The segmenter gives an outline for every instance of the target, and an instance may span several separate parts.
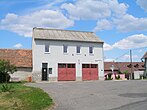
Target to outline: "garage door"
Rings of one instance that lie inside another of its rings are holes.
[[[82,80],[98,80],[98,65],[96,64],[82,64]]]
[[[75,81],[76,79],[76,75],[75,64],[58,64],[58,81]]]

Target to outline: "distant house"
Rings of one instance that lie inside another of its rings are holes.
[[[143,59],[145,60],[145,72],[147,75],[147,51],[142,58]]]
[[[36,81],[67,81],[88,80],[94,80],[103,79],[104,75],[103,54],[103,41],[102,41],[92,32],[71,31],[71,30],[50,29],[38,28],[34,28],[33,31],[32,51],[33,55],[33,80]]]
[[[111,73],[112,73],[111,66],[112,68],[112,64],[114,66],[114,70],[113,73],[116,74],[124,73],[128,73],[129,76],[125,76],[127,77],[125,78],[130,77],[131,73],[131,63],[129,62],[104,62],[104,71],[105,75]],[[133,77],[134,79],[138,79],[139,77],[138,73],[141,74],[143,74],[144,68],[144,62],[132,62],[132,71]]]
[[[32,50],[18,49],[19,50],[15,49],[0,49],[0,60],[6,60],[10,61],[10,63],[15,65],[17,68],[17,72],[15,72],[15,73],[11,75],[11,80],[18,80],[16,81],[23,80],[27,80],[28,77],[31,76],[32,72]]]

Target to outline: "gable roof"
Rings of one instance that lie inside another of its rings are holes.
[[[114,70],[117,70],[115,71],[120,70],[122,72],[126,71],[127,69],[129,73],[131,73],[131,69],[130,64],[132,63],[128,62],[104,62],[104,70],[107,71],[107,70],[111,71],[110,67],[113,65],[114,65]],[[133,71],[145,70],[143,69],[145,69],[144,64],[144,62],[132,62],[133,67]]]
[[[18,49],[19,50],[13,49],[0,49],[0,60],[6,60],[10,61],[10,63],[15,65],[17,67],[32,67],[32,50]]]
[[[147,58],[147,51],[142,58],[144,59]]]
[[[33,38],[36,39],[42,39],[55,40],[70,41],[75,41],[90,42],[97,42],[102,43],[104,42],[100,40],[93,32],[89,32],[75,31],[68,30],[54,29],[37,28],[33,28]]]

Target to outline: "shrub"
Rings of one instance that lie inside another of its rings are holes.
[[[120,79],[120,75],[116,75],[118,76],[115,76],[115,79],[119,80]]]
[[[16,70],[17,72],[16,66],[15,65],[11,65],[9,61],[1,60],[0,61],[0,83],[9,82],[10,78],[10,75],[8,74],[13,74]]]
[[[112,80],[114,78],[111,78],[112,74],[110,73],[106,75],[106,79],[104,80]]]
[[[144,78],[143,77],[143,74],[140,74],[140,79]]]

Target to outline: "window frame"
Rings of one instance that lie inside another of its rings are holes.
[[[66,54],[68,53],[68,45],[63,45],[63,53]],[[66,46],[66,50],[65,52],[65,48]]]
[[[44,52],[46,53],[50,53],[50,45],[49,44],[45,44],[44,49],[45,49]],[[48,51],[46,51],[46,46],[48,49]]]
[[[89,54],[95,54],[94,53],[94,47],[93,46],[89,46]],[[90,48],[91,50],[92,48],[92,53],[91,52]]]
[[[81,54],[81,46],[78,45],[77,47],[76,45],[76,53],[78,54]],[[79,46],[79,53],[78,52],[78,48]]]

